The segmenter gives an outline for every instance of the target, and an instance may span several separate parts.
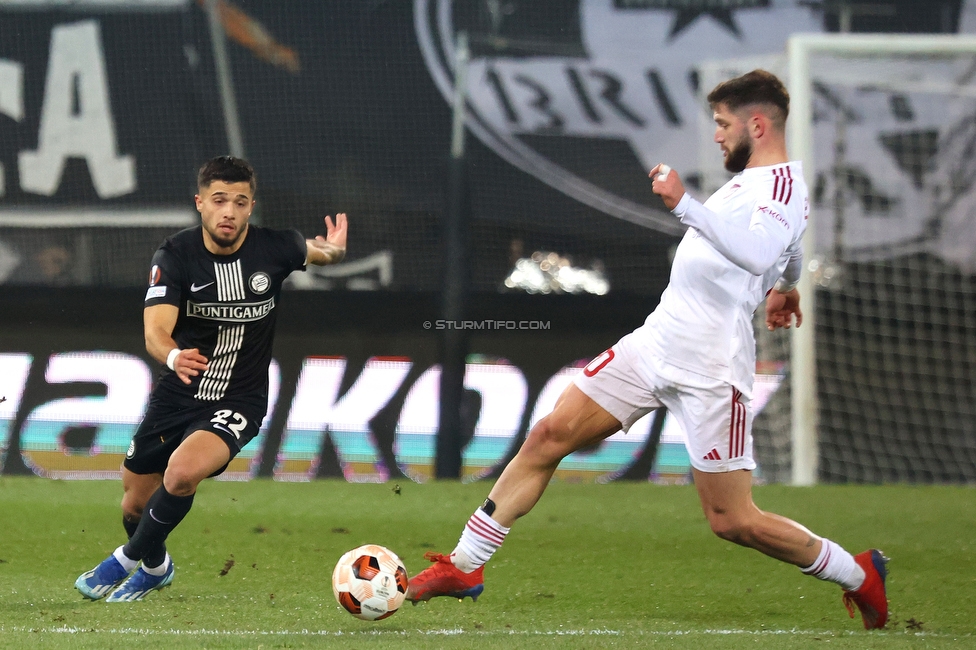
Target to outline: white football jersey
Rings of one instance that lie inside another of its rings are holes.
[[[755,366],[755,338],[752,319],[757,308],[792,260],[791,268],[799,268],[801,241],[809,211],[809,200],[800,162],[794,161],[777,165],[749,168],[734,177],[702,204],[686,194],[673,212],[689,227],[677,248],[668,285],[658,306],[637,331],[650,351],[669,364],[729,383],[751,397]]]

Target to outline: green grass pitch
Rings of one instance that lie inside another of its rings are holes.
[[[119,482],[76,482],[0,477],[0,648],[286,648],[319,647],[477,648],[609,647],[728,648],[908,648],[976,647],[976,490],[970,487],[886,486],[757,487],[754,495],[759,506],[794,518],[855,552],[877,545],[892,558],[888,583],[892,614],[888,630],[867,632],[845,613],[837,587],[802,575],[798,570],[712,536],[702,515],[692,486],[553,484],[534,511],[518,522],[505,545],[486,569],[486,590],[477,603],[442,598],[417,606],[406,605],[391,618],[375,623],[359,621],[338,608],[331,593],[331,570],[341,553],[366,542],[387,545],[402,557],[411,576],[425,566],[425,550],[451,551],[465,521],[489,490],[486,483],[356,484],[330,480],[298,484],[266,482],[204,482],[188,517],[167,543],[177,566],[175,584],[137,604],[86,602],[73,588],[75,577],[98,562],[122,540]]]

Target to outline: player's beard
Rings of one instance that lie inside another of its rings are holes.
[[[246,228],[246,225],[237,230],[232,236],[224,236],[215,229],[207,229],[208,233],[215,244],[222,248],[231,248],[240,240]]]
[[[724,165],[727,170],[736,174],[744,170],[749,162],[753,152],[752,140],[746,135],[736,143],[733,148],[729,150],[725,158]]]

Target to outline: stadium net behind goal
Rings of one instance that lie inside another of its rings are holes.
[[[805,241],[807,268],[801,288],[807,320],[787,346],[785,336],[760,335],[759,358],[771,361],[789,358],[790,390],[777,396],[757,421],[757,447],[767,478],[805,484],[816,482],[974,482],[976,473],[976,38],[955,36],[802,35],[790,42],[789,73],[792,98],[790,143],[792,158],[802,158],[811,191],[811,218]]]

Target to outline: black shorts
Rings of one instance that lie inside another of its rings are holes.
[[[230,459],[234,458],[248,442],[258,434],[266,409],[260,405],[256,407],[240,401],[226,400],[196,404],[189,407],[158,399],[153,394],[144,417],[130,444],[123,465],[130,471],[137,474],[163,473],[167,467],[170,457],[185,438],[196,431],[201,430],[209,431],[220,437],[227,445],[230,451]],[[225,465],[210,476],[217,476],[227,469]]]

